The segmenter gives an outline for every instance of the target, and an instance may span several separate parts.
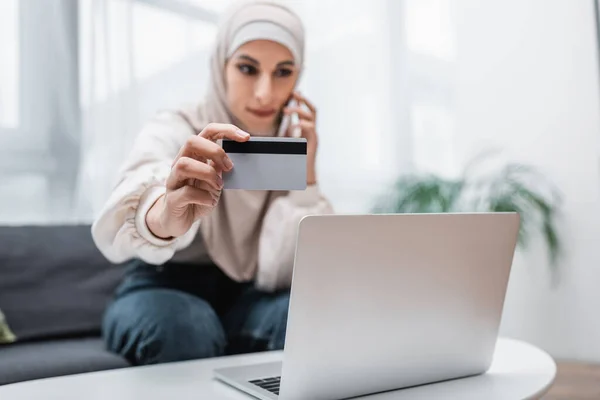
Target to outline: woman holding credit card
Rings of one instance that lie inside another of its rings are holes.
[[[331,206],[319,191],[315,166],[318,143],[316,129],[316,110],[311,102],[295,90],[303,65],[305,43],[302,22],[290,9],[272,1],[256,0],[239,4],[227,12],[220,23],[210,61],[210,80],[206,94],[199,104],[177,110],[160,112],[142,129],[120,173],[117,185],[91,229],[98,249],[113,263],[130,263],[125,276],[104,316],[103,335],[109,349],[122,355],[135,365],[157,363],[283,348],[298,223],[306,215],[333,213]],[[294,136],[294,132],[306,140],[306,191],[223,190],[223,176],[237,168],[218,142],[221,138],[245,143],[252,137]]]

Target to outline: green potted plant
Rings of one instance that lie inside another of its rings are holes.
[[[377,213],[433,213],[456,212],[519,212],[521,220],[518,242],[520,248],[525,249],[534,235],[541,235],[546,247],[549,263],[553,268],[557,265],[562,249],[561,241],[558,234],[557,219],[560,212],[561,196],[560,191],[538,171],[531,166],[518,163],[509,163],[494,167],[493,157],[480,156],[469,163],[458,178],[454,179],[426,173],[405,175],[398,178],[390,189],[378,198],[373,211]]]

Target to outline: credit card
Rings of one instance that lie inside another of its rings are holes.
[[[305,190],[307,186],[306,181],[306,173],[307,141],[303,138],[271,137],[252,137],[247,141],[242,143],[226,139],[222,140],[222,146],[235,166],[231,171],[223,173],[224,189],[265,190]]]

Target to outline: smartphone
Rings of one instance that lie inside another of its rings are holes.
[[[307,154],[307,141],[303,138],[277,137],[251,137],[247,142],[240,142],[224,139],[221,143],[224,150],[232,161],[234,165],[233,170],[223,173],[224,190],[238,189],[249,190],[305,190],[307,186],[306,158]]]
[[[296,125],[299,121],[299,117],[297,113],[293,113],[289,115],[284,115],[278,131],[278,137],[286,137],[287,132],[290,127]],[[301,138],[301,131],[300,127],[296,126],[292,131],[289,137],[296,138]],[[290,97],[290,98],[286,104],[286,107],[296,107],[298,103],[294,98]]]

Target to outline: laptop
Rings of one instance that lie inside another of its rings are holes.
[[[259,399],[293,400],[298,399],[337,400],[481,374],[489,369],[495,349],[508,281],[517,241],[520,220],[518,213],[466,213],[367,215],[330,215],[305,217],[299,225],[286,333],[282,362],[215,369],[216,378]]]

